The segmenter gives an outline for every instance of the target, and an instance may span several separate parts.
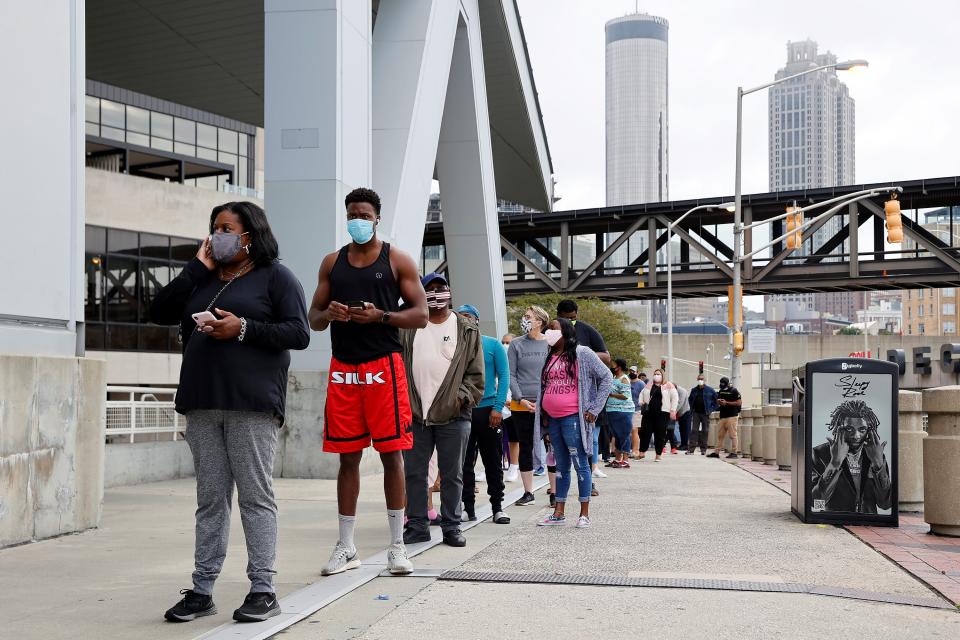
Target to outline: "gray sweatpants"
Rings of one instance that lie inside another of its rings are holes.
[[[429,427],[415,421],[412,426],[413,438],[413,448],[404,452],[404,462],[407,498],[407,515],[409,528],[426,531],[430,525],[427,516],[427,477],[429,462],[436,447],[438,467],[441,482],[441,528],[445,532],[460,528],[462,513],[461,504],[463,484],[462,474],[466,447],[470,436],[471,424],[469,420],[463,419]]]
[[[186,439],[193,455],[197,484],[197,509],[196,513],[194,591],[211,596],[214,583],[220,572],[227,550],[233,489],[235,483],[248,554],[247,575],[251,583],[251,592],[272,592],[277,538],[277,511],[272,484],[273,463],[278,439],[278,419],[266,413],[211,410],[195,410],[187,414]]]

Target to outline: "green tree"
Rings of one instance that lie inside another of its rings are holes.
[[[840,329],[837,333],[837,335],[862,335],[862,330],[858,328],[854,327],[845,327]]]
[[[631,327],[631,320],[626,313],[616,310],[608,303],[597,298],[574,298],[578,306],[578,318],[592,325],[602,336],[612,358],[623,357],[629,365],[637,365],[641,370],[649,366],[642,353],[643,335]],[[555,317],[557,304],[562,300],[572,298],[566,294],[532,294],[519,297],[508,302],[507,310],[509,331],[516,335],[520,335],[519,321],[528,307],[537,305],[545,309],[551,318]]]

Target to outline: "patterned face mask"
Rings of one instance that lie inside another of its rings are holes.
[[[440,310],[448,307],[451,299],[451,292],[447,289],[440,290],[428,291],[426,293],[426,297],[428,308]]]

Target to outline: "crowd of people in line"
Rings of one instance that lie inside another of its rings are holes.
[[[375,236],[380,216],[380,196],[368,189],[356,189],[345,197],[348,244],[323,258],[309,307],[298,279],[279,260],[279,248],[262,208],[244,201],[216,206],[209,219],[210,234],[180,274],[156,294],[151,310],[153,322],[178,326],[184,354],[175,408],[187,418],[186,438],[195,462],[197,494],[194,583],[164,617],[180,623],[216,613],[212,592],[226,555],[234,486],[246,539],[250,592],[232,617],[243,622],[261,621],[281,613],[274,587],[278,513],[271,482],[279,432],[284,422],[290,351],[307,348],[311,331],[329,331],[332,348],[324,413],[323,451],[339,455],[337,494],[339,535],[322,575],[333,575],[361,566],[354,540],[362,453],[371,445],[381,458],[389,536],[387,570],[399,576],[414,571],[405,545],[431,540],[430,525],[439,525],[445,545],[465,547],[462,522],[475,520],[479,458],[494,523],[507,524],[506,483],[520,482],[523,490],[515,506],[535,505],[534,476],[548,475],[550,513],[537,521],[542,527],[567,525],[565,505],[575,477],[579,507],[575,528],[591,527],[590,500],[599,494],[595,480],[607,477],[603,469],[629,469],[632,461],[645,459],[653,439],[656,462],[668,451],[706,454],[710,413],[720,410],[719,441],[727,434],[735,441],[741,395],[722,378],[719,392],[706,385],[701,374],[692,390],[671,382],[659,368],[649,378],[622,358],[611,358],[600,332],[579,318],[576,301],[560,301],[553,317],[538,305],[524,309],[518,336],[481,336],[479,309],[467,303],[452,310],[450,282],[440,272],[420,276],[414,258]],[[432,503],[438,488],[439,510]]]

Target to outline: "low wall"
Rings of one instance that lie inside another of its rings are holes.
[[[186,442],[182,440],[172,441],[133,443],[119,443],[106,445],[105,452],[104,486],[108,488],[190,477],[194,476],[193,458]]]
[[[97,526],[100,519],[104,486],[105,368],[103,361],[92,359],[0,355],[0,547],[74,532]]]

